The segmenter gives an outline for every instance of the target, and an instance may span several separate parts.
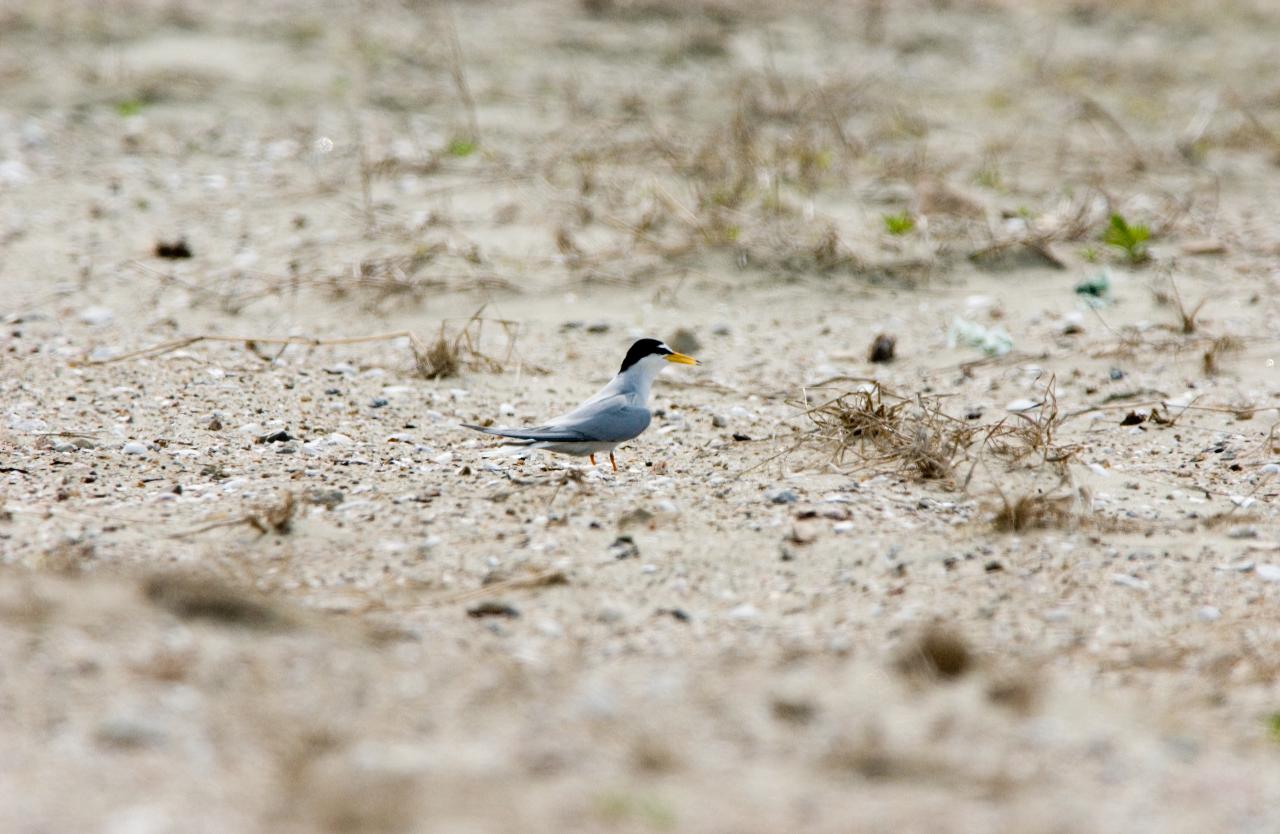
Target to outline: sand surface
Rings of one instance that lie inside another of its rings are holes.
[[[0,832],[173,832],[1274,832],[1280,824],[1280,331],[1280,20],[1269,2],[917,2],[788,4],[628,0],[508,3],[64,2],[0,6]],[[655,386],[653,426],[608,462],[505,454],[460,423],[534,424],[593,393],[639,335],[667,339],[704,363],[669,369]],[[1130,249],[1103,239],[1115,213],[1130,225]],[[893,362],[868,361],[877,334],[896,339]],[[158,258],[156,246],[183,241],[190,257]]]

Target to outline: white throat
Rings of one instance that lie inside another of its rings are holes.
[[[653,382],[669,363],[663,355],[651,355],[635,363],[624,372],[619,372],[604,390],[616,394],[625,394],[636,405],[647,405]]]

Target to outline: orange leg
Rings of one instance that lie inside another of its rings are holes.
[[[612,451],[610,451],[609,456],[613,471],[616,472],[619,470],[616,464],[616,460]]]
[[[589,459],[591,464],[594,466],[596,463],[594,454],[592,453],[593,454],[589,454]]]

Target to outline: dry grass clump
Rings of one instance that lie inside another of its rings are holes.
[[[835,462],[841,463],[851,454],[876,465],[892,465],[896,468],[912,471],[919,477],[928,480],[952,477],[956,464],[983,428],[946,415],[942,410],[939,398],[920,396],[912,400],[889,393],[876,382],[867,387],[843,395],[805,412],[816,427],[819,444],[831,448]]]
[[[1222,360],[1229,354],[1239,353],[1244,347],[1243,343],[1239,338],[1225,334],[1214,339],[1202,355],[1202,369],[1205,376],[1217,376],[1222,370]]]
[[[1038,493],[1022,495],[1012,500],[1001,493],[1001,504],[991,521],[995,529],[1001,532],[1023,532],[1028,530],[1070,527],[1077,519],[1075,496],[1050,496]]]
[[[942,397],[918,395],[913,399],[889,392],[876,382],[859,390],[843,394],[805,412],[815,426],[820,443],[832,449],[833,456],[839,463],[852,453],[871,461],[903,463],[915,467],[923,478],[945,478],[974,446],[1014,463],[1034,456],[1042,463],[1064,465],[1077,451],[1076,447],[1057,443],[1056,432],[1064,418],[1058,411],[1053,381],[1049,382],[1037,414],[1019,413],[993,424],[977,424],[948,415],[942,408]]]
[[[1066,445],[1058,443],[1056,435],[1065,417],[1059,410],[1056,395],[1056,381],[1052,378],[1046,386],[1039,408],[1031,412],[1018,412],[992,426],[984,439],[984,447],[1012,465],[1034,459],[1039,466],[1049,466],[1065,479],[1067,472],[1066,466],[1080,450],[1077,444]]]
[[[433,380],[457,376],[463,368],[501,373],[514,352],[518,325],[514,322],[503,320],[491,320],[482,318],[482,309],[471,316],[451,338],[447,333],[446,324],[442,322],[437,338],[428,345],[415,338],[411,342],[417,371],[424,379]],[[485,322],[494,321],[504,330],[507,344],[504,359],[499,359],[482,352],[481,347]]]

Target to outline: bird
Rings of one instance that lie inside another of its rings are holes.
[[[587,456],[594,466],[596,453],[608,452],[614,473],[618,470],[614,450],[618,445],[638,437],[650,425],[651,415],[648,403],[652,383],[668,364],[697,365],[702,364],[692,357],[675,351],[658,339],[641,338],[629,347],[618,372],[601,390],[571,411],[535,427],[523,428],[488,427],[463,424],[465,428],[509,439],[505,445],[549,451],[574,456]]]

